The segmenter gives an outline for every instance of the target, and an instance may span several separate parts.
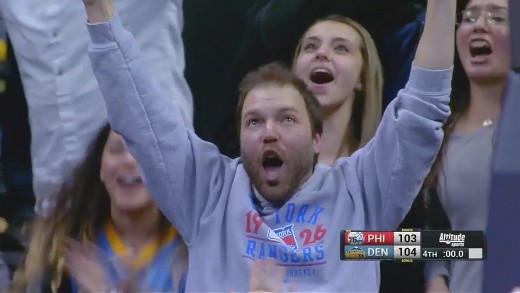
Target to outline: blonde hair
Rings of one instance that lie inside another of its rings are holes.
[[[23,292],[27,291],[31,292],[37,288],[41,288],[43,282],[50,281],[50,286],[54,289],[51,291],[56,292],[58,288],[62,278],[64,267],[63,251],[62,246],[68,235],[66,233],[67,225],[52,225],[51,220],[40,218],[35,221],[31,228],[31,238],[30,245],[23,265],[14,274],[11,288],[11,292]]]
[[[361,74],[362,90],[356,93],[355,99],[353,104],[351,120],[349,121],[349,125],[345,130],[344,139],[344,143],[348,145],[350,150],[353,152],[367,144],[370,139],[374,136],[381,119],[382,107],[383,73],[382,67],[375,43],[368,31],[363,26],[351,19],[341,15],[333,14],[315,21],[310,27],[322,22],[329,21],[341,23],[350,26],[361,36],[362,42],[360,49],[363,59],[363,64]],[[293,59],[294,65],[301,51],[302,42],[306,31],[299,41]]]

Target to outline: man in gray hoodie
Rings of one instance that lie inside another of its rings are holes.
[[[189,269],[186,291],[247,291],[252,262],[256,259],[272,259],[287,269],[284,282],[293,284],[298,291],[339,291],[376,292],[379,286],[379,269],[376,261],[342,262],[339,255],[340,229],[371,230],[391,230],[396,228],[408,210],[439,150],[443,135],[441,127],[449,113],[449,100],[454,48],[455,1],[429,0],[425,27],[408,83],[388,107],[374,139],[351,157],[341,158],[331,167],[314,163],[320,149],[321,123],[316,99],[290,71],[276,64],[268,65],[248,75],[243,82],[239,110],[241,157],[233,160],[221,155],[215,146],[198,138],[194,132],[185,126],[175,106],[170,103],[148,73],[138,48],[130,33],[123,28],[110,0],[83,0],[87,11],[91,41],[90,51],[93,68],[107,105],[109,120],[114,130],[122,135],[128,148],[139,164],[144,181],[149,188],[156,203],[179,231],[189,248]],[[183,80],[180,69],[174,78]],[[180,88],[173,94],[182,95]],[[126,185],[139,184],[121,181]]]

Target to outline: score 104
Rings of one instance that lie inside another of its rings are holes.
[[[383,246],[356,246],[344,245],[341,256],[341,260],[406,260],[421,259],[421,250],[420,246],[395,246],[391,245]]]

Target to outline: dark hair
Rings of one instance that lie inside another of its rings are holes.
[[[438,175],[442,167],[443,160],[446,150],[446,146],[453,131],[453,128],[459,118],[470,106],[470,85],[468,77],[463,67],[457,50],[455,50],[455,55],[453,76],[451,85],[452,89],[450,103],[450,107],[451,113],[447,120],[443,126],[444,135],[440,150],[432,166],[430,171],[425,180],[423,188],[423,192],[425,207],[425,223],[427,229],[451,229],[451,224],[445,210],[442,205],[437,188],[437,181]],[[461,0],[457,2],[457,11],[461,11],[465,9],[470,0]],[[460,12],[457,16],[457,23],[460,23]]]
[[[454,73],[452,81],[452,90],[450,104],[451,113],[447,120],[443,126],[444,136],[439,154],[438,154],[426,179],[425,184],[426,187],[433,187],[436,183],[436,178],[441,168],[443,156],[446,150],[446,145],[453,131],[453,128],[459,118],[469,107],[470,103],[469,80],[459,60],[456,60],[454,68]]]
[[[426,229],[451,229],[451,225],[445,210],[442,205],[437,188],[437,183],[438,175],[442,167],[443,160],[446,150],[446,146],[453,131],[454,126],[461,114],[465,112],[469,107],[470,103],[469,80],[462,66],[459,58],[456,58],[454,66],[454,73],[452,81],[452,91],[450,103],[451,113],[447,120],[443,126],[444,136],[440,150],[434,162],[430,171],[425,180],[423,188],[423,195]]]
[[[304,101],[309,118],[311,127],[311,131],[313,135],[322,133],[323,129],[319,102],[313,93],[307,89],[306,84],[299,78],[286,66],[277,62],[273,62],[258,68],[258,69],[247,74],[240,84],[239,89],[240,94],[236,112],[236,118],[237,132],[240,137],[241,129],[241,122],[243,105],[246,97],[251,90],[261,85],[272,84],[276,84],[281,86],[290,85],[294,87],[300,94]]]
[[[428,175],[425,181],[425,188],[435,188],[437,176],[442,166],[442,159],[446,149],[446,145],[453,131],[453,128],[462,113],[463,113],[470,107],[470,86],[468,77],[463,67],[459,56],[456,49],[454,64],[454,71],[451,85],[452,89],[450,103],[450,107],[451,113],[447,120],[443,126],[444,137],[442,143],[440,151],[436,158]],[[457,11],[462,11],[466,7],[470,0],[463,0],[457,2]]]
[[[30,283],[43,276],[48,276],[52,283],[60,283],[63,265],[61,260],[63,255],[62,245],[67,238],[75,237],[80,241],[86,241],[95,242],[96,236],[98,232],[110,216],[110,199],[104,184],[100,178],[102,155],[111,130],[108,124],[101,128],[88,150],[87,155],[82,164],[77,167],[74,173],[72,182],[62,188],[56,198],[56,205],[47,217],[37,218],[32,229],[31,241],[24,266],[17,272],[13,287],[16,291],[25,290]],[[161,212],[160,230],[164,235],[171,226]]]

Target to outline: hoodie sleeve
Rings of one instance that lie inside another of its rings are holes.
[[[450,262],[448,261],[430,261],[425,264],[425,273],[424,271],[425,279],[427,284],[433,279],[436,277],[443,276],[447,277],[449,280],[450,274]]]
[[[148,72],[138,47],[131,33],[124,29],[116,12],[108,23],[89,24],[88,28],[91,39],[89,51],[94,74],[98,82],[107,106],[108,116],[111,127],[122,136],[129,151],[137,161],[144,181],[150,192],[155,203],[179,231],[186,243],[192,243],[198,232],[200,219],[205,211],[211,212],[217,204],[226,182],[231,183],[236,167],[235,161],[221,155],[215,146],[198,138],[192,130],[186,126],[175,104],[163,94]],[[172,96],[185,94],[181,85],[185,82],[181,66],[171,76],[179,86],[174,87]]]
[[[429,70],[412,67],[409,81],[387,108],[380,125],[373,139],[363,148],[359,150],[352,155],[354,170],[343,170],[347,172],[356,172],[361,190],[362,201],[366,210],[368,229],[394,230],[403,219],[410,208],[413,201],[419,192],[424,180],[428,173],[440,148],[443,137],[442,126],[449,114],[449,97],[451,89],[452,68],[444,70]],[[340,166],[345,169],[352,168],[346,159],[341,159]]]

